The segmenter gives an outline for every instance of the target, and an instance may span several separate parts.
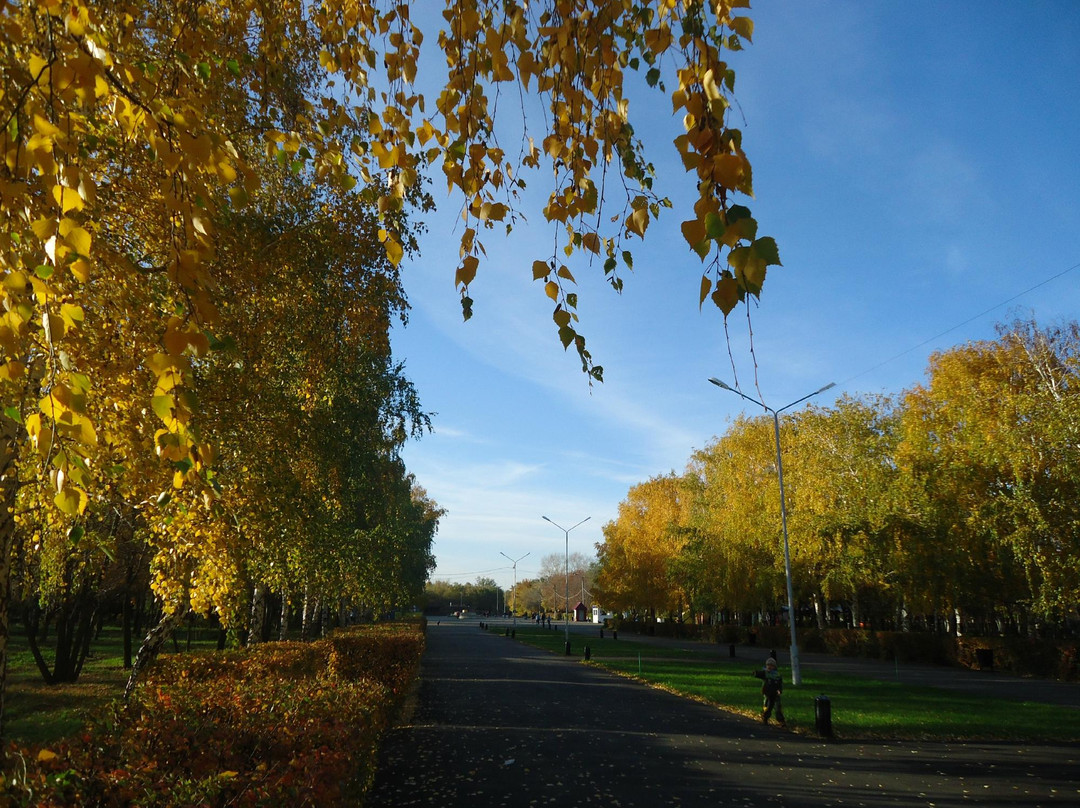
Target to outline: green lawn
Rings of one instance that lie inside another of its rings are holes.
[[[965,740],[986,739],[1080,741],[1080,710],[1044,704],[987,698],[936,688],[913,686],[873,679],[804,671],[800,688],[786,684],[783,702],[789,729],[814,732],[814,698],[823,693],[830,699],[834,733],[841,738],[903,738]],[[570,635],[573,655],[580,659],[586,644],[590,647],[592,663],[665,689],[717,705],[723,709],[756,718],[760,713],[760,683],[751,675],[753,665],[717,658],[714,648],[704,647],[702,652],[613,639],[607,631],[604,639]],[[516,639],[561,654],[565,651],[564,633],[519,627]]]
[[[122,695],[129,671],[123,669],[123,649],[120,628],[105,627],[99,638],[95,640],[78,682],[51,686],[45,684],[33,660],[21,626],[14,623],[9,646],[9,664],[4,710],[4,739],[27,743],[47,743],[78,732],[94,714]],[[216,642],[204,631],[195,630],[191,650],[216,647]],[[187,647],[187,630],[182,628],[176,632],[177,645],[167,641],[161,653],[173,653],[176,646],[183,653]],[[49,663],[52,658],[52,649],[47,643],[41,650]]]

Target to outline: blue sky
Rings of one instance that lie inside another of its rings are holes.
[[[784,267],[771,269],[759,304],[750,305],[754,355],[742,306],[729,319],[730,350],[742,389],[755,397],[754,366],[765,402],[778,408],[832,381],[838,385],[815,401],[826,406],[839,394],[897,392],[923,381],[928,355],[953,345],[994,336],[994,324],[1018,314],[1047,322],[1080,317],[1080,267],[1080,216],[1080,4],[1073,2],[803,2],[756,2],[754,44],[733,58],[745,148],[754,168],[755,199],[750,203],[762,233],[776,237]],[[600,269],[577,268],[582,329],[606,382],[589,388],[575,353],[563,353],[550,318],[550,302],[531,278],[531,261],[550,252],[551,232],[536,210],[509,238],[490,234],[488,256],[473,284],[474,318],[463,324],[452,278],[457,256],[456,201],[434,193],[443,212],[429,219],[421,255],[404,268],[412,310],[408,327],[394,331],[394,349],[434,417],[434,433],[405,447],[405,463],[446,511],[436,542],[436,578],[466,582],[485,575],[509,587],[513,572],[500,552],[518,558],[518,580],[536,575],[543,556],[564,551],[564,537],[542,514],[567,527],[591,517],[570,534],[570,551],[591,554],[630,486],[656,475],[683,470],[691,454],[724,430],[747,402],[706,382],[711,375],[734,382],[728,342],[718,310],[697,308],[701,265],[679,234],[690,186],[671,143],[682,127],[659,92],[631,102],[650,122],[638,127],[660,172],[661,188],[677,205],[650,227],[620,296],[602,282]]]

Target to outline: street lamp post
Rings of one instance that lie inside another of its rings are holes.
[[[527,552],[527,553],[517,559],[512,559],[507,555],[501,552],[499,553],[512,562],[514,579],[514,587],[512,591],[513,597],[512,603],[513,621],[514,630],[516,631],[516,567],[517,563],[526,557],[531,554]]]
[[[568,539],[570,531],[574,529],[590,519],[592,517],[587,517],[576,524],[569,528],[564,528],[546,516],[541,517],[564,532],[565,540],[565,580],[564,578],[565,602],[564,616],[565,620],[565,642],[566,654],[570,654],[568,608],[569,604],[568,585]]]
[[[774,422],[774,429],[782,524],[784,556],[790,637],[790,649],[792,684],[798,687],[801,683],[801,673],[796,634],[795,616],[788,533],[786,519],[786,509],[782,465],[779,420],[780,413],[835,386],[832,382],[811,393],[800,398],[778,409],[773,409],[762,402],[747,395],[716,378],[709,378],[710,382],[760,406],[772,415]]]

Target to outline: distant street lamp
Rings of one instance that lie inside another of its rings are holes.
[[[513,626],[516,631],[516,566],[518,562],[522,560],[530,554],[529,552],[515,560],[500,551],[499,553],[512,562],[514,579],[514,587],[512,591],[513,597],[512,602],[513,622]]]
[[[809,394],[778,409],[774,409],[730,386],[717,378],[709,378],[710,382],[762,407],[773,416],[781,510],[788,611],[792,684],[798,687],[801,683],[801,673],[796,635],[795,616],[788,534],[786,520],[786,510],[783,477],[779,423],[779,413],[835,386],[832,382]]]
[[[576,524],[569,528],[564,528],[546,516],[542,516],[542,519],[549,522],[564,532],[565,538],[565,610],[564,614],[565,618],[565,633],[566,653],[569,654],[569,619],[568,615],[569,609],[568,580],[568,540],[569,532],[590,519],[592,517],[587,517]]]

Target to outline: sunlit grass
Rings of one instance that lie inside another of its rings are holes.
[[[834,734],[843,738],[901,738],[967,740],[1045,740],[1067,742],[1080,740],[1080,710],[1038,703],[996,699],[953,691],[844,675],[803,670],[802,683],[798,688],[786,683],[783,704],[789,727],[799,731],[814,732],[814,698],[824,694],[830,699]],[[714,704],[726,710],[753,717],[760,715],[760,682],[752,676],[753,664],[686,649],[667,648],[625,639],[613,640],[606,631],[604,640],[571,634],[572,654],[579,659],[588,644],[593,663],[662,688]],[[558,653],[564,653],[564,633],[534,629],[517,630],[518,640]]]
[[[106,627],[95,641],[77,682],[47,686],[36,665],[20,626],[16,626],[10,639],[8,676],[4,708],[4,730],[6,739],[26,743],[48,743],[77,733],[96,715],[121,696],[128,676],[128,671],[124,669],[122,635],[118,628]],[[162,653],[183,652],[188,648],[185,629],[177,631],[177,645],[167,641]],[[202,637],[191,642],[191,651],[216,647],[216,642],[205,638],[205,632],[201,632]],[[52,643],[46,641],[41,650],[47,662],[51,663],[53,655]],[[136,638],[134,652],[140,638]]]

